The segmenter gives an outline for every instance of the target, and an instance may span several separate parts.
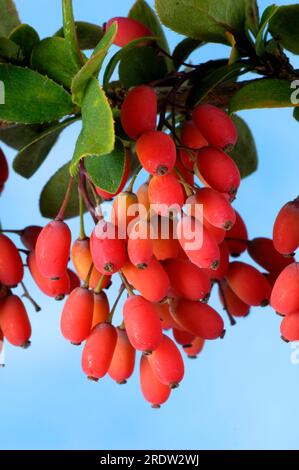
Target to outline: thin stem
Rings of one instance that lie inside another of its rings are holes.
[[[23,230],[18,230],[8,229],[8,230],[0,228],[0,233],[9,233],[21,236],[23,234]]]
[[[223,289],[220,281],[217,281],[218,286],[223,300],[224,306],[224,308],[226,312],[229,319],[230,323],[232,326],[236,325],[236,321],[229,311],[229,310],[225,296],[224,291]]]
[[[21,253],[28,255],[30,252],[31,251],[24,249],[20,249],[19,247],[18,251]]]
[[[118,304],[122,296],[122,295],[126,288],[124,284],[123,283],[120,287],[118,295],[113,305],[108,318],[107,321],[109,323],[111,323]]]
[[[96,215],[95,209],[92,204],[89,197],[88,192],[87,194],[86,183],[85,170],[83,161],[81,160],[80,164],[79,177],[79,188],[83,198],[86,207],[89,211],[95,223],[97,223],[98,219]]]
[[[82,194],[80,190],[78,190],[79,200],[79,206],[80,224],[80,229],[79,238],[82,240],[86,239],[86,236],[84,224],[84,202]]]
[[[74,177],[71,176],[69,182],[65,196],[65,197],[62,204],[60,209],[55,220],[59,221],[63,221],[65,216],[65,212],[67,208],[71,193],[74,182]]]
[[[103,274],[100,279],[94,291],[94,293],[99,294],[101,292],[103,284],[104,281],[106,276]]]
[[[133,188],[137,178],[139,174],[142,169],[142,168],[143,167],[139,166],[136,172],[132,178],[130,183],[126,189],[126,192],[128,192],[132,193],[133,192]]]
[[[119,271],[119,275],[125,287],[128,292],[128,293],[130,296],[134,296],[135,295],[130,285],[127,280],[122,271]]]
[[[90,279],[94,266],[93,262],[92,262],[90,267],[85,281],[83,285],[83,288],[87,288],[88,290],[89,286]]]
[[[22,297],[26,298],[30,301],[34,308],[36,312],[40,312],[41,310],[41,308],[37,303],[31,296],[29,292],[24,283],[25,282],[21,282],[22,287],[24,292],[23,291]]]

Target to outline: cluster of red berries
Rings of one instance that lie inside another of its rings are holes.
[[[98,206],[91,214],[98,214],[95,227],[88,239],[81,222],[80,237],[72,243],[71,233],[60,210],[59,216],[44,227],[29,227],[18,233],[28,253],[27,265],[36,284],[45,295],[61,300],[67,295],[61,318],[61,332],[67,340],[76,345],[83,343],[82,368],[88,378],[97,381],[107,374],[118,383],[125,383],[134,372],[136,352],[140,352],[140,382],[143,395],[152,406],[158,407],[168,399],[172,390],[178,386],[184,375],[184,363],[181,351],[192,359],[202,351],[205,341],[224,337],[224,319],[208,303],[213,286],[218,285],[220,299],[233,325],[235,317],[247,317],[250,307],[271,305],[281,314],[286,315],[282,323],[282,335],[287,340],[299,339],[299,265],[295,262],[294,253],[299,244],[299,199],[285,205],[275,222],[273,239],[257,238],[249,241],[245,222],[232,206],[240,184],[240,172],[228,153],[237,142],[237,130],[231,118],[222,110],[210,104],[199,104],[180,126],[169,131],[157,124],[158,102],[155,89],[145,84],[130,90],[124,100],[120,112],[122,128],[132,143],[141,166],[148,174],[148,179],[134,192],[136,174],[125,192],[121,192],[129,180],[130,154],[128,150],[124,177],[117,193],[112,195],[93,185],[87,174],[87,181],[93,190],[104,199],[114,198],[111,220],[105,220]],[[6,235],[0,234],[0,335],[16,346],[27,346],[31,333],[30,323],[22,301],[11,293],[11,289],[22,282],[24,271],[20,252]],[[123,46],[135,38],[151,34],[149,30],[134,20],[116,18],[119,26],[115,44]],[[120,290],[112,309],[105,291],[117,275],[121,280]],[[113,324],[116,307],[124,292],[128,294],[123,309],[123,321],[117,328]],[[265,273],[242,261],[230,261],[230,257],[237,257],[246,251]],[[77,274],[68,269],[70,257]],[[5,181],[1,172],[0,186]]]

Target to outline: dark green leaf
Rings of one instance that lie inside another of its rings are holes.
[[[117,32],[117,22],[114,22],[102,38],[99,43],[96,47],[93,54],[90,58],[75,76],[72,82],[72,90],[73,102],[81,106],[84,96],[86,87],[89,81],[93,76],[98,75],[104,60],[113,42]]]
[[[81,54],[75,23],[74,18],[73,11],[72,0],[62,0],[63,12],[64,37],[67,45],[67,49],[69,57],[73,67],[78,71],[81,67],[83,63],[83,58]]]
[[[124,87],[128,89],[131,87],[143,84],[146,84],[165,76],[167,72],[166,64],[163,57],[159,56],[154,49],[146,46],[141,46],[128,51],[123,57],[119,66],[119,78]]]
[[[0,40],[0,58],[6,60],[4,61],[13,62],[21,62],[23,59],[23,54],[19,46],[14,42],[10,39],[5,37],[1,37]]]
[[[244,120],[235,114],[232,118],[238,130],[238,141],[233,151],[229,153],[237,165],[239,169],[242,179],[256,171],[258,164],[258,160],[257,151],[255,143],[254,138],[250,129]]]
[[[39,134],[45,130],[49,126],[34,124],[35,125],[14,124],[9,126],[0,127],[0,140],[4,142],[7,145],[17,150],[19,150],[24,147],[35,139]]]
[[[30,59],[31,53],[35,45],[39,43],[40,39],[38,34],[35,29],[27,24],[21,24],[15,28],[10,34],[9,38],[17,44],[22,50],[25,58],[29,61]]]
[[[26,178],[30,178],[34,174],[44,161],[57,140],[61,132],[77,119],[73,118],[64,121],[64,122],[55,124],[39,134],[30,143],[23,147],[15,158],[13,164],[14,169],[17,173]]]
[[[66,191],[68,186],[70,177],[69,172],[69,167],[70,163],[67,163],[56,172],[50,179],[43,189],[40,198],[40,212],[44,217],[54,219],[58,213],[65,196]],[[76,176],[72,189],[68,205],[66,210],[65,217],[67,219],[77,216],[79,214],[78,191],[77,187],[78,181]]]
[[[8,36],[10,33],[20,22],[19,16],[15,6],[15,4],[13,0],[0,0],[0,10],[1,14],[0,19],[0,36]]]
[[[72,113],[74,109],[70,94],[66,92],[63,88],[48,78],[32,70],[8,64],[0,64],[0,80],[4,83],[5,91],[5,104],[0,106],[0,119],[12,122],[27,124],[41,123],[55,121],[67,115]]]
[[[175,68],[178,69],[182,63],[186,61],[190,54],[198,48],[205,44],[203,41],[198,40],[190,38],[186,38],[180,42],[175,48],[172,54]]]
[[[294,109],[293,116],[298,122],[299,120],[299,109],[298,107]]]
[[[256,0],[247,0],[247,4],[245,6],[246,23],[246,27],[252,32],[254,36],[256,36],[258,32],[259,28],[259,10],[258,5]]]
[[[248,6],[248,0],[182,0],[178,1],[168,0],[156,0],[156,8],[159,16],[163,24],[175,31],[189,37],[203,41],[212,42],[218,42],[227,44],[225,33],[229,32],[235,35],[245,36],[246,13]]]
[[[294,107],[299,104],[292,103],[292,95],[298,93],[292,91],[291,84],[289,81],[280,79],[263,79],[259,80],[255,80],[241,88],[234,96],[230,102],[229,109],[230,107],[230,112],[234,112],[245,109],[266,108]]]
[[[77,35],[80,47],[83,50],[87,50],[94,49],[104,34],[103,29],[99,26],[91,23],[80,21],[76,21],[75,24],[77,32]],[[54,36],[60,37],[64,37],[63,27],[60,30],[56,32]]]
[[[119,139],[116,139],[114,149],[111,153],[97,157],[87,157],[85,160],[85,167],[94,184],[103,190],[113,194],[119,189],[125,170],[125,149],[122,143]]]
[[[270,5],[272,6],[267,7],[262,16],[261,21],[260,27],[256,38],[256,47],[255,45],[257,55],[261,56],[263,55],[265,51],[267,34],[268,30],[268,26],[269,22],[271,19],[275,14],[278,9],[279,8],[275,5]]]
[[[292,52],[299,55],[299,5],[297,4],[295,5],[291,5],[279,7],[269,23],[269,29],[274,38],[278,40],[283,47]]]
[[[82,117],[83,123],[82,130],[77,141],[75,150],[70,169],[72,175],[76,174],[80,159],[89,156],[105,155],[113,150],[115,140],[113,116],[111,108],[104,92],[100,86],[96,78],[92,78],[87,87],[82,106]]]
[[[71,88],[72,80],[76,73],[78,71],[68,59],[69,57],[65,40],[63,38],[55,37],[47,38],[41,41],[33,50],[31,60],[31,66],[42,74],[45,75],[69,89]]]

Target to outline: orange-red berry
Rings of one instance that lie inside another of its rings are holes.
[[[114,40],[114,44],[118,46],[123,47],[132,41],[146,36],[151,36],[151,31],[144,25],[138,21],[134,19],[125,17],[112,17],[106,24],[106,31],[115,21],[118,27],[116,36]]]
[[[278,312],[282,314],[289,314],[299,310],[299,263],[295,262],[286,267],[280,274],[277,279],[274,285],[271,296],[271,306]]]
[[[222,304],[228,311],[232,316],[237,317],[244,317],[248,315],[250,310],[250,306],[243,302],[233,291],[228,284],[226,280],[222,280],[219,287],[219,297]]]
[[[285,267],[294,262],[294,258],[290,257],[288,258],[280,254],[275,248],[272,240],[268,238],[263,237],[259,237],[249,241],[248,244],[248,252],[253,260],[267,271],[273,273],[279,274]],[[298,222],[299,225],[299,219]]]
[[[101,323],[106,322],[108,319],[110,311],[109,301],[105,292],[101,291],[100,293],[94,293],[94,304],[93,309],[92,328],[98,324]]]
[[[284,255],[289,255],[296,251],[299,246],[299,196],[294,201],[288,202],[280,211],[276,219],[273,230],[273,240],[276,250],[280,253]]]
[[[36,244],[38,237],[42,230],[42,227],[38,226],[29,226],[22,230],[21,239],[21,241],[26,248],[31,251],[35,249]]]
[[[4,234],[0,234],[0,282],[10,287],[16,286],[18,284],[22,281],[24,273],[23,263],[20,255],[16,247],[12,241]]]
[[[185,197],[183,188],[175,175],[171,174],[163,176],[155,176],[150,180],[149,187],[149,200],[151,204],[156,206],[155,210],[159,215],[166,216],[168,215],[171,208],[177,210],[183,207]]]
[[[246,251],[247,247],[248,237],[248,232],[244,221],[240,215],[236,210],[235,212],[236,216],[236,220],[234,226],[230,230],[226,232],[226,242],[228,246],[230,253],[233,257],[239,257],[242,253]]]
[[[0,303],[0,328],[8,342],[15,346],[24,347],[28,346],[29,341],[31,334],[31,328],[30,321],[27,314],[26,310],[22,301],[18,296],[14,295],[10,295],[4,299]]]
[[[201,188],[196,193],[196,204],[202,205],[201,212],[204,218],[212,225],[218,228],[226,230],[230,230],[233,226],[236,220],[236,215],[234,210],[223,194],[217,191],[210,188]]]
[[[130,378],[133,373],[135,364],[136,351],[132,346],[128,338],[126,331],[118,326],[117,331],[117,341],[112,360],[109,367],[108,373],[111,378],[120,384],[124,384]]]
[[[150,225],[144,220],[138,220],[131,231],[129,236],[127,248],[128,252],[128,256],[130,260],[133,265],[140,269],[144,269],[148,267],[153,258],[153,242],[151,238]]]
[[[170,387],[160,382],[159,381],[153,371],[146,356],[142,356],[140,362],[140,384],[142,393],[146,401],[150,403],[153,408],[158,408],[167,401],[170,395],[171,391]]]
[[[297,311],[290,314],[285,316],[285,317],[282,321],[280,329],[283,339],[287,341],[298,341],[299,339],[299,311]]]
[[[61,332],[65,339],[76,345],[80,344],[87,338],[90,333],[92,325],[94,302],[93,293],[84,287],[79,287],[71,292],[64,306],[61,318]]]
[[[113,356],[117,340],[117,333],[115,327],[108,323],[100,323],[94,327],[91,333],[87,339],[82,354],[82,369],[89,379],[97,381],[99,379],[105,376],[109,369]]]
[[[183,348],[189,359],[196,359],[198,354],[202,352],[205,342],[205,340],[199,337],[197,337],[192,341],[191,346],[184,346]]]
[[[163,132],[159,131],[151,131],[142,135],[139,138],[136,145],[136,152],[141,164],[145,170],[154,175],[162,176],[172,171],[175,165],[176,159],[176,147],[172,138]]]
[[[164,335],[163,336],[161,343],[157,349],[150,355],[148,359],[154,373],[159,381],[163,384],[167,385],[171,388],[176,388],[182,380],[184,376],[184,363],[181,354],[179,350],[173,341],[168,337],[169,336]]]
[[[124,239],[118,238],[117,226],[103,220],[98,223],[98,224],[92,233],[90,241],[90,246],[92,258],[96,269],[103,274],[112,274],[119,271],[123,267],[126,262],[127,258],[126,243]]]
[[[157,105],[157,96],[155,90],[151,87],[144,85],[138,86],[130,90],[123,103],[121,109],[121,123],[124,130],[131,139],[136,139],[146,132],[154,131],[156,127]]]
[[[197,155],[197,151],[204,147],[208,146],[208,143],[192,120],[188,121],[185,121],[181,129],[181,142],[183,147],[186,147],[186,149],[180,149],[180,157],[181,161],[186,168],[193,171],[196,160]]]

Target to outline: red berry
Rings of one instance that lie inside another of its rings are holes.
[[[200,336],[202,338],[211,340],[218,338],[223,334],[224,324],[222,317],[210,306],[204,303],[191,301],[183,299],[180,299],[172,312],[175,320],[185,329],[196,336]]]
[[[136,152],[141,164],[145,170],[154,175],[162,176],[172,171],[175,165],[176,159],[176,147],[172,138],[163,132],[159,131],[151,131],[142,135],[138,140],[136,146]]]
[[[211,288],[211,284],[209,278],[206,273],[188,260],[172,259],[164,262],[163,265],[169,277],[172,288],[174,289],[178,296],[191,300],[201,300],[205,298],[209,295]]]
[[[295,262],[288,266],[281,272],[276,281],[273,288],[271,296],[271,306],[278,312],[282,314],[287,314],[292,313],[299,310],[299,263]]]
[[[15,346],[26,347],[28,346],[31,333],[31,327],[29,319],[26,310],[22,301],[18,296],[10,295],[4,299],[0,303],[0,327],[2,331],[4,336],[8,342]]]
[[[77,288],[80,287],[81,283],[79,278],[76,273],[72,271],[72,270],[68,268],[67,271],[67,276],[69,277],[70,285],[69,292],[67,293],[70,293]]]
[[[168,276],[160,263],[154,258],[153,258],[146,269],[142,270],[138,269],[132,263],[127,263],[122,270],[129,283],[146,299],[151,302],[159,302],[166,297],[170,288],[170,284]]]
[[[108,299],[106,293],[103,291],[99,293],[94,293],[94,304],[93,308],[92,329],[95,326],[100,323],[107,322],[110,311],[110,308]]]
[[[52,221],[45,226],[38,237],[35,250],[37,264],[40,271],[44,276],[50,279],[58,279],[63,276],[66,272],[69,259],[71,240],[71,233],[69,227],[62,221]]]
[[[179,350],[173,341],[168,337],[168,336],[164,335],[162,341],[158,348],[150,355],[148,359],[151,367],[158,380],[163,384],[168,385],[172,389],[177,387],[182,380],[184,376],[184,365],[183,360],[181,354]]]
[[[226,275],[228,271],[229,267],[229,253],[227,245],[225,241],[223,243],[219,245],[220,255],[220,261],[219,265],[216,270],[210,269],[205,269],[204,271],[205,273],[211,280],[215,281],[223,279]]]
[[[244,317],[248,315],[250,310],[250,306],[243,302],[233,291],[229,286],[226,280],[222,280],[219,289],[219,297],[222,304],[228,311],[232,316],[237,317]]]
[[[226,230],[230,230],[233,226],[236,220],[236,215],[234,210],[231,205],[223,195],[223,194],[210,188],[202,188],[196,192],[196,204],[202,205],[202,213],[204,218],[212,225],[218,228]]]
[[[113,204],[112,223],[118,226],[123,238],[126,238],[129,225],[138,215],[138,198],[134,193],[130,192],[121,192],[115,199]]]
[[[190,347],[192,342],[194,341],[195,337],[194,335],[186,331],[178,329],[173,329],[173,334],[175,341],[179,344],[184,347]]]
[[[105,200],[110,200],[121,192],[124,188],[127,183],[130,174],[131,168],[131,156],[129,151],[125,151],[125,159],[124,170],[122,178],[119,187],[115,193],[110,193],[96,186],[96,190],[97,194]]]
[[[129,236],[127,250],[128,248],[128,256],[130,260],[133,265],[140,269],[144,269],[148,267],[153,258],[153,242],[151,239],[150,229],[150,225],[145,220],[141,220],[136,223],[131,231]]]
[[[252,259],[258,264],[266,270],[274,273],[279,274],[285,267],[294,262],[294,258],[287,258],[280,254],[275,248],[272,240],[268,238],[259,237],[249,241],[248,246],[248,252]]]
[[[273,240],[275,248],[280,253],[284,255],[289,255],[296,251],[299,246],[299,196],[294,201],[288,202],[280,211],[276,219],[273,230]]]
[[[138,21],[131,18],[123,17],[114,17],[109,20],[106,24],[105,30],[108,30],[111,25],[115,22],[117,22],[118,27],[116,36],[114,40],[114,44],[120,47],[124,47],[125,46],[132,41],[145,36],[151,36],[152,34],[150,30],[144,25]]]
[[[14,287],[22,281],[24,273],[23,263],[20,255],[16,247],[12,241],[4,234],[0,234],[0,282],[10,287]]]
[[[150,219],[151,227],[152,225],[153,237],[152,241],[153,245],[153,253],[156,259],[161,261],[172,258],[177,258],[182,250],[176,236],[176,230],[174,226],[174,223],[171,219],[155,215]]]
[[[213,236],[214,237],[217,244],[221,244],[224,240],[227,232],[223,229],[218,228],[209,223],[204,217],[203,219],[203,223],[205,227]]]
[[[167,401],[170,395],[171,390],[168,386],[161,383],[157,378],[152,369],[146,356],[142,356],[140,363],[140,380],[141,390],[144,397],[152,406],[154,408],[160,408],[161,405]]]
[[[87,289],[82,287],[79,287],[71,292],[64,306],[61,318],[61,332],[65,339],[76,345],[80,344],[87,338],[90,333],[92,325],[94,302],[93,293]]]
[[[179,222],[177,228],[177,232],[180,244],[192,263],[201,268],[206,268],[217,269],[220,259],[220,253],[219,248],[212,234],[195,218],[188,216],[183,216]]]
[[[125,325],[128,337],[133,347],[138,350],[143,352],[150,353],[158,347],[162,340],[162,329],[160,320],[157,309],[156,309],[154,304],[139,296],[132,296],[127,299],[124,305],[123,314]]]
[[[170,306],[168,302],[164,302],[166,303],[157,303],[155,304],[159,317],[161,321],[162,329],[164,330],[168,330],[172,328],[177,330],[181,330],[184,331],[179,324],[178,326],[177,322],[174,319],[170,312]]]
[[[174,175],[169,174],[164,176],[155,176],[150,180],[149,187],[149,198],[151,205],[155,205],[155,209],[158,214],[163,216],[167,216],[171,210],[171,208],[175,210],[181,209],[184,203],[184,192],[182,186]]]
[[[154,88],[144,85],[133,88],[129,91],[121,107],[121,123],[124,130],[129,137],[136,140],[141,135],[150,131],[154,131],[156,127],[157,104],[157,97]]]
[[[117,333],[115,327],[108,323],[101,323],[94,327],[94,328],[86,341],[82,355],[82,369],[89,379],[96,380],[105,376],[109,369],[113,356],[117,340]]]
[[[38,287],[44,294],[57,300],[62,300],[70,291],[70,278],[67,271],[63,276],[57,280],[53,280],[49,279],[42,275],[37,264],[35,252],[33,251],[29,253],[27,259],[27,263],[32,277]]]
[[[196,359],[198,354],[202,351],[204,346],[205,340],[199,337],[196,337],[193,341],[190,347],[189,345],[184,347],[184,350],[188,357],[188,358],[192,359]]]
[[[92,264],[92,258],[90,250],[90,242],[89,238],[82,239],[78,238],[74,243],[72,247],[71,254],[72,261],[74,265],[76,271],[78,275],[82,282],[85,282]],[[101,273],[94,267],[93,267],[89,282],[89,286],[91,289],[95,289],[99,283],[102,277],[102,273]],[[109,284],[111,280],[111,276],[106,275],[103,281],[102,288],[106,288]]]
[[[298,341],[299,339],[299,311],[298,311],[285,316],[285,317],[282,321],[281,326],[280,328],[283,339],[287,340],[288,341]]]
[[[240,173],[236,165],[230,156],[229,156],[224,152],[216,148],[207,147],[199,151],[197,161],[198,171],[203,178],[207,185],[220,192],[229,194],[231,196],[235,195],[240,185]]]
[[[269,302],[271,294],[271,286],[265,277],[254,267],[244,262],[232,262],[230,266],[226,279],[230,287],[237,296],[245,303],[251,306],[266,306]]]
[[[124,384],[130,378],[134,371],[136,351],[132,346],[128,338],[127,334],[125,330],[118,327],[117,330],[117,341],[113,356],[108,372],[109,376],[119,384]]]
[[[0,186],[5,185],[3,184],[7,181],[9,174],[9,170],[7,161],[5,156],[1,148],[0,149]]]
[[[103,220],[98,223],[91,236],[90,245],[93,262],[97,270],[103,274],[112,274],[119,271],[123,267],[127,260],[126,243],[124,239],[117,238],[118,232],[116,226]]]
[[[182,146],[189,148],[180,150],[180,158],[184,166],[189,170],[193,171],[196,160],[197,155],[197,151],[202,148],[208,146],[208,142],[207,141],[200,132],[197,127],[193,121],[185,121],[182,126],[181,133],[181,140]]]
[[[236,221],[234,225],[226,234],[226,240],[230,253],[233,257],[237,257],[241,254],[246,251],[247,247],[248,237],[248,232],[245,223],[239,213],[235,210],[236,217]]]
[[[146,215],[150,209],[150,200],[149,202],[148,188],[149,186],[148,181],[140,186],[137,192],[137,195],[139,206],[143,207],[140,210],[144,211],[144,216],[146,216]]]
[[[238,136],[236,127],[230,117],[222,110],[210,104],[200,104],[194,110],[192,116],[194,122],[199,130],[208,142],[210,145],[224,149],[231,149],[236,144]]]
[[[26,248],[31,251],[35,249],[36,244],[38,237],[42,230],[42,227],[38,226],[27,226],[22,232],[21,237],[21,241]]]

